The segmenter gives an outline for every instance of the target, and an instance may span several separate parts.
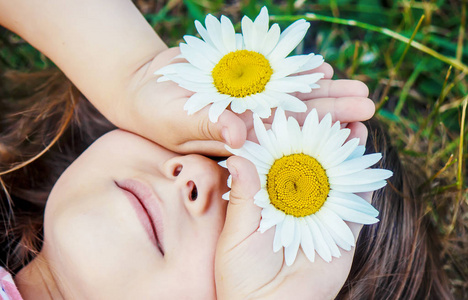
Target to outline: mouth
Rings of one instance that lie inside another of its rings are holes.
[[[159,200],[150,187],[138,181],[130,179],[119,181],[115,181],[116,186],[121,189],[134,208],[140,221],[144,228],[150,240],[159,250],[164,257],[164,248],[162,242],[161,244],[162,238],[163,226],[161,217],[161,213],[159,205]]]

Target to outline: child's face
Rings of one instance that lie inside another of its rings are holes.
[[[215,298],[214,276],[214,257],[217,240],[224,223],[226,203],[220,196],[227,191],[227,172],[213,161],[198,155],[180,156],[140,137],[126,132],[117,130],[105,135],[96,142],[67,169],[57,182],[49,198],[46,210],[44,230],[44,248],[39,256],[47,260],[66,299],[206,299]],[[157,239],[153,233],[152,222],[156,229]]]

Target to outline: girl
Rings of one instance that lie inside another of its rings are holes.
[[[91,106],[61,74],[28,75],[9,74],[10,82],[0,81],[5,85],[1,90],[22,101],[3,100],[0,108],[1,120],[0,158],[4,191],[2,195],[2,264],[13,273],[20,292],[25,299],[59,298],[72,299],[116,299],[125,298],[148,299],[207,299],[216,297],[216,283],[214,279],[214,265],[215,249],[223,226],[226,203],[220,199],[228,173],[209,159],[196,155],[181,156],[128,132],[112,131],[98,140],[76,159],[79,154],[100,135],[113,129],[112,125]],[[382,167],[394,170],[394,174],[388,187],[374,194],[373,203],[380,211],[381,222],[373,226],[366,226],[360,234],[350,273],[345,282],[330,283],[336,276],[346,278],[348,271],[321,276],[326,285],[321,287],[341,299],[451,299],[446,282],[437,258],[437,244],[425,219],[422,204],[413,192],[411,178],[398,161],[396,153],[379,127],[373,124],[367,150],[383,152]],[[290,292],[308,286],[298,281],[286,290]],[[234,161],[242,176],[247,170],[243,162]],[[239,292],[239,288],[222,292],[228,299]],[[25,91],[25,85],[12,85],[21,81],[29,83],[31,94]],[[280,288],[270,297],[286,292]],[[319,295],[320,290],[314,289],[311,295]],[[238,260],[249,259],[248,252]],[[217,272],[224,272],[223,266],[217,266]],[[250,270],[240,270],[248,277]],[[242,217],[231,222],[243,222]],[[332,264],[325,267],[334,270]]]

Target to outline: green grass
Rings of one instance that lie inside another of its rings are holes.
[[[446,260],[454,292],[461,297],[468,294],[468,266],[466,262],[468,243],[468,190],[466,165],[468,128],[465,122],[467,101],[468,46],[466,31],[467,0],[451,1],[369,0],[357,1],[345,0],[293,1],[257,1],[233,1],[228,4],[218,0],[172,0],[165,2],[145,0],[135,0],[147,20],[170,46],[178,46],[184,34],[195,34],[194,19],[202,21],[207,13],[228,15],[239,27],[240,18],[244,15],[255,17],[263,4],[268,6],[272,21],[278,22],[283,29],[298,18],[305,18],[311,21],[312,26],[300,50],[319,53],[335,68],[335,77],[363,80],[368,86],[378,109],[377,117],[388,124],[394,142],[402,155],[423,165],[428,179],[424,186],[431,188],[427,198],[427,207],[445,242],[443,254]],[[0,68],[30,70],[46,68],[53,63],[17,37],[5,31],[0,31]]]

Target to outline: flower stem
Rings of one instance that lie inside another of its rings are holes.
[[[305,19],[311,21],[322,21],[339,24],[358,27],[383,34],[405,43],[425,53],[430,55],[439,60],[444,62],[465,73],[468,73],[468,66],[455,58],[445,56],[430,48],[416,41],[410,41],[410,39],[385,27],[380,27],[373,25],[353,20],[349,20],[345,19],[320,15],[313,13],[308,13],[304,15],[281,15],[283,16],[275,15],[270,16],[270,19],[274,21],[294,21],[300,19]]]

